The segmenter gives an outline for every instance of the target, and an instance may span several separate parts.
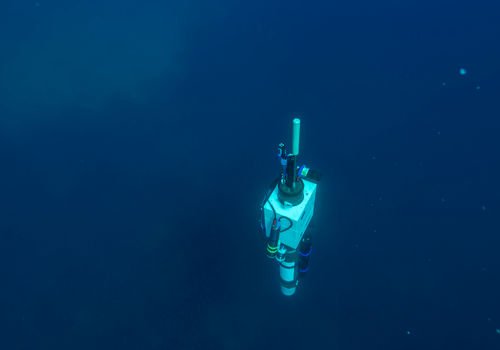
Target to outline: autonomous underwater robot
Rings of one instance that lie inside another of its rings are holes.
[[[305,277],[308,269],[312,245],[312,236],[307,230],[313,217],[317,186],[323,174],[303,166],[297,166],[297,156],[299,155],[300,119],[295,118],[293,122],[293,134],[292,153],[287,154],[285,144],[281,142],[278,146],[278,156],[283,170],[271,185],[261,205],[260,222],[261,236],[267,243],[267,256],[277,261],[279,265],[279,272],[281,283],[281,290],[284,295],[289,296],[295,293],[299,278]]]

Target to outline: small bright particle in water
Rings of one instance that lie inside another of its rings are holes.
[[[467,72],[463,67],[462,69],[461,67],[460,72],[461,75],[465,75]]]

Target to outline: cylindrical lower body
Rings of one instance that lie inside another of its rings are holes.
[[[296,286],[298,282],[298,267],[299,251],[296,249],[291,249],[287,247],[287,251],[285,255],[285,260],[280,263],[280,270],[281,290],[283,294],[289,296],[295,294]]]

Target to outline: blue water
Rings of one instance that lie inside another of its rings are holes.
[[[499,168],[500,64],[498,5],[485,1],[356,2],[348,1],[201,1],[143,2],[110,0],[73,3],[68,1],[6,2],[0,14],[2,53],[0,57],[1,277],[1,349],[265,349],[496,349],[500,348]],[[291,145],[292,119],[302,120],[300,162],[324,174],[317,191],[310,269],[291,298],[281,295],[276,264],[266,257],[266,245],[259,236],[259,208],[264,195],[281,168],[276,154],[279,141]]]

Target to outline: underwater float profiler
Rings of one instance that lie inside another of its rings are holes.
[[[297,167],[297,156],[299,155],[300,119],[295,118],[293,122],[293,134],[292,153],[287,154],[285,144],[281,143],[278,146],[278,155],[283,170],[271,185],[261,205],[261,214],[260,221],[262,238],[267,242],[267,257],[278,260],[282,293],[288,296],[294,294],[299,278],[305,277],[307,272],[312,243],[312,238],[310,233],[306,231],[311,221],[313,215],[317,187],[322,174],[303,166]]]

